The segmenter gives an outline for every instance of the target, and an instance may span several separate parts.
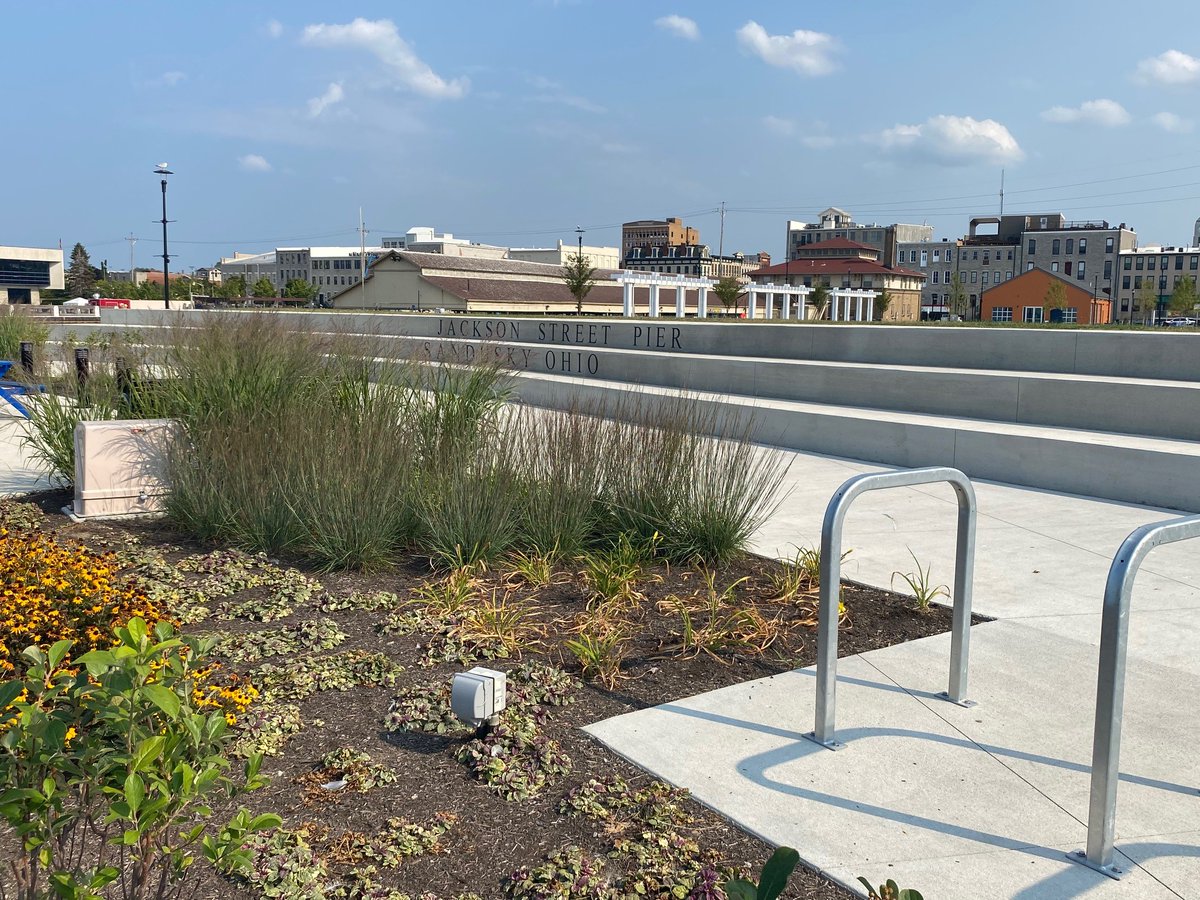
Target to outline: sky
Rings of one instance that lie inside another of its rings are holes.
[[[131,233],[139,266],[161,253],[159,162],[168,162],[172,269],[210,265],[223,255],[289,246],[356,245],[360,206],[373,244],[420,224],[493,245],[546,247],[584,227],[587,244],[617,245],[622,221],[681,215],[716,252],[722,201],[726,206],[723,250],[782,254],[787,219],[811,221],[828,205],[847,209],[861,222],[928,222],[938,238],[962,236],[972,215],[996,215],[1003,169],[1007,213],[1062,212],[1069,218],[1127,222],[1143,244],[1188,244],[1200,209],[1200,3],[1174,4],[1167,15],[1136,15],[1125,0],[1015,0],[1006,4],[868,0],[858,3],[607,0],[518,0],[422,3],[72,2],[6,3],[0,85],[6,132],[0,146],[0,245],[87,247],[94,263],[127,268]]]

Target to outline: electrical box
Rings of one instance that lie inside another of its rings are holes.
[[[481,667],[475,667],[465,673],[455,674],[452,684],[452,710],[459,719],[472,727],[478,727],[486,723],[495,724],[499,714],[506,706],[506,673]]]
[[[179,427],[173,420],[157,419],[153,420],[125,420],[87,421],[78,423],[74,432],[75,455],[75,493],[72,512],[80,518],[103,518],[160,512],[167,487],[167,453]]]

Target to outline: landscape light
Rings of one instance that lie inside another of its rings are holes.
[[[453,677],[451,708],[456,717],[473,728],[493,727],[499,723],[499,714],[506,706],[506,673],[481,667],[475,667],[464,673],[458,673]]]

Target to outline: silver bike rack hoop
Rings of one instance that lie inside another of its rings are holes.
[[[1135,578],[1145,557],[1156,546],[1200,537],[1200,515],[1147,524],[1132,532],[1121,545],[1111,564],[1105,588],[1098,673],[1096,709],[1086,851],[1068,853],[1068,858],[1094,869],[1117,880],[1125,873],[1114,863],[1115,819],[1123,709],[1130,602]]]
[[[930,467],[852,477],[840,486],[829,502],[822,527],[820,570],[820,598],[815,729],[804,736],[830,750],[839,750],[845,746],[835,738],[836,676],[843,523],[850,504],[861,494],[882,489],[947,482],[954,488],[958,501],[956,557],[953,596],[952,638],[949,690],[938,695],[960,706],[969,707],[976,704],[966,699],[977,505],[971,480],[961,471],[950,467]]]

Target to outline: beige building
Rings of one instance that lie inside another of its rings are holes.
[[[17,304],[41,304],[41,291],[47,289],[60,290],[64,288],[64,264],[62,249],[31,248],[0,246],[0,303]]]
[[[798,247],[798,258],[759,269],[751,275],[757,283],[814,286],[821,284],[826,287],[878,291],[887,291],[891,299],[882,316],[882,321],[917,321],[920,317],[921,293],[925,275],[913,269],[884,265],[880,260],[880,249],[843,238],[834,238]],[[817,311],[818,317],[828,317],[828,311]]]
[[[623,268],[632,271],[655,272],[709,278],[716,280],[725,277],[733,277],[743,282],[749,281],[752,273],[765,266],[770,265],[770,254],[762,252],[748,256],[741,253],[723,256],[713,256],[708,245],[668,247],[661,255],[658,248],[651,248],[651,255],[643,257],[638,250],[625,258]]]
[[[1122,251],[1119,255],[1117,288],[1114,305],[1123,321],[1151,324],[1168,315],[1168,306],[1171,295],[1180,281],[1187,278],[1196,283],[1200,273],[1200,246],[1186,247],[1147,246]],[[1142,300],[1148,283],[1153,291],[1154,300],[1148,304]]]
[[[576,302],[563,281],[561,266],[542,263],[390,250],[386,250],[370,266],[366,283],[352,285],[332,299],[336,309],[386,309],[475,313],[551,314],[576,313]],[[583,306],[584,313],[621,315],[623,301],[621,288],[609,278],[611,270],[601,270]]]
[[[787,221],[786,258],[794,259],[800,257],[805,247],[831,240],[847,240],[876,249],[879,253],[879,261],[885,265],[900,265],[897,255],[897,245],[901,243],[914,243],[933,240],[933,226],[895,223],[889,225],[856,223],[851,212],[832,206],[818,214],[818,221],[811,223],[793,220]]]
[[[635,254],[644,257],[649,256],[655,247],[662,253],[669,247],[698,245],[701,241],[698,230],[689,226],[685,226],[679,217],[670,217],[663,220],[638,220],[623,224],[621,250],[623,257],[627,258]]]
[[[556,247],[540,248],[509,248],[507,255],[508,259],[519,261],[532,262],[561,266],[566,264],[567,260],[579,251],[579,246],[559,240]],[[582,253],[594,267],[604,269],[616,269],[620,267],[620,248],[616,247],[582,245]]]

